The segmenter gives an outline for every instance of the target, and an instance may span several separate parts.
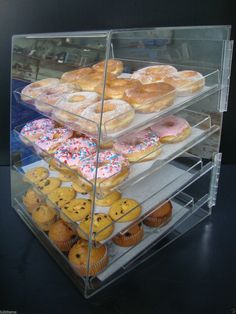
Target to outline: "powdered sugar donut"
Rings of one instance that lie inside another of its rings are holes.
[[[60,145],[67,140],[73,135],[73,131],[69,129],[65,128],[53,128],[55,129],[48,130],[45,135],[41,136],[36,142],[35,140],[35,148],[39,153],[46,152],[50,154],[54,153],[58,146]]]
[[[115,131],[121,130],[121,129],[129,124],[134,118],[134,109],[125,101],[116,99],[118,100],[105,100],[103,105],[102,124],[102,131],[106,131],[107,133],[111,133]],[[102,106],[102,102],[98,102],[86,108],[80,115],[88,120],[81,121],[81,126],[83,130],[93,133],[95,133],[98,131],[98,127],[100,123]],[[90,120],[91,122],[87,121]]]
[[[100,100],[100,96],[95,92],[77,92],[75,93],[71,93],[67,95],[62,99],[58,101],[55,105],[56,107],[54,111],[53,112],[53,116],[60,121],[65,122],[72,122],[78,120],[77,115],[80,115],[82,112],[84,110],[89,106],[94,103]]]
[[[127,159],[123,156],[112,150],[107,150],[99,153],[98,164],[97,163],[97,154],[95,153],[89,158],[85,159],[82,164],[78,169],[82,176],[91,182],[94,182],[96,173],[96,167],[97,169],[97,184],[103,191],[111,188],[116,186],[124,180],[128,176],[129,172],[129,163]]]
[[[86,137],[82,137],[78,138],[72,138],[68,139],[65,143],[58,147],[54,155],[54,157],[62,163],[63,163],[69,166],[70,168],[75,169],[79,167],[82,161],[86,158],[87,158],[96,151],[96,147],[97,147],[96,143],[90,139]]]
[[[175,87],[177,92],[178,97],[179,96],[187,96],[201,89],[202,89],[205,84],[205,80],[201,73],[194,71],[190,70],[186,70],[184,71],[180,71],[164,78],[164,81],[169,84]]]
[[[140,162],[149,160],[153,159],[160,154],[161,151],[159,147],[160,145],[159,137],[153,132],[149,129],[147,129],[133,134],[129,134],[126,136],[122,136],[113,146],[118,153],[122,154],[127,157],[130,162]]]
[[[20,137],[23,142],[27,144],[30,142],[35,142],[39,137],[43,135],[50,129],[54,128],[55,124],[56,123],[52,120],[46,118],[42,118],[42,119],[33,120],[33,121],[26,123],[24,127],[21,129],[20,133]],[[27,141],[28,139],[29,141],[29,142]]]
[[[163,143],[174,143],[182,141],[188,137],[191,133],[191,128],[188,122],[184,119],[180,117],[174,116],[168,116],[161,119],[155,124],[150,128],[160,137],[160,141]]]
[[[154,65],[156,66],[151,66],[143,68],[133,73],[131,77],[132,79],[136,79],[140,81],[143,84],[148,84],[163,81],[163,78],[168,75],[173,75],[171,74],[177,73],[177,69],[175,67],[168,65]]]
[[[53,110],[53,106],[54,106],[56,102],[63,98],[66,94],[71,93],[76,90],[76,88],[74,84],[70,83],[60,83],[60,84],[54,87],[49,87],[44,89],[43,94],[40,95],[36,100],[34,106],[40,111],[44,112],[49,113]]]
[[[45,88],[58,86],[60,82],[59,79],[53,78],[47,78],[42,80],[41,80],[30,84],[23,88],[21,92],[21,99],[25,102],[32,104],[34,103],[35,98],[36,98],[44,92]]]

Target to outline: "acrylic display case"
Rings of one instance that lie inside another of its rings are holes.
[[[221,159],[219,150],[223,112],[227,111],[228,94],[233,43],[230,39],[230,26],[207,26],[203,27],[178,27],[43,34],[21,35],[14,36],[12,42],[11,142],[11,178],[12,204],[18,214],[76,285],[86,298],[91,296],[172,242],[202,220],[210,215],[216,201]],[[201,73],[193,80],[185,80],[179,88],[168,82],[169,76],[162,73],[160,78],[145,75],[146,81],[136,75],[138,70],[151,67],[156,69],[161,66],[173,66],[176,72],[191,71]],[[172,117],[176,121],[188,121],[189,135],[173,143],[160,140],[161,132],[156,126],[166,121],[169,128],[174,125],[168,120]],[[27,123],[43,118],[50,119],[53,126],[43,129],[37,124],[37,130],[23,130]],[[147,224],[167,203],[172,208],[168,215],[160,218],[157,226]],[[123,94],[116,96],[116,90],[108,95],[108,89],[115,82],[124,82]],[[71,146],[71,138],[87,140],[89,147],[83,156],[84,146]],[[141,100],[129,101],[127,94],[133,92],[134,97],[145,90],[146,95]],[[138,149],[139,154],[133,160],[125,151],[126,147]],[[142,134],[154,134],[156,143],[150,150],[145,145],[153,142]],[[66,130],[67,137],[59,136],[52,128]],[[64,159],[57,153],[66,147],[69,151]],[[46,78],[52,78],[55,85],[43,86]],[[166,92],[157,93],[158,88],[165,85],[170,87]],[[65,83],[70,87],[62,91],[55,89]],[[113,63],[120,66],[118,70],[111,67]],[[51,178],[57,178],[53,184]],[[131,80],[135,85],[129,86]]]

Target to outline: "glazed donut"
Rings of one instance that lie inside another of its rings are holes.
[[[104,73],[102,72],[98,72],[93,70],[93,72],[92,72],[87,75],[82,76],[82,77],[77,79],[76,82],[76,86],[77,86],[83,90],[86,91],[95,91],[95,89],[98,84],[102,84],[104,81]],[[111,80],[117,77],[115,75],[111,73],[107,73],[106,78],[107,80]]]
[[[80,174],[86,179],[91,182],[94,182],[96,173],[96,167],[97,169],[97,186],[99,186],[102,191],[111,189],[116,186],[120,183],[128,176],[129,172],[129,163],[127,159],[123,156],[111,150],[107,150],[99,153],[98,164],[96,164],[97,160],[97,154],[95,153],[89,158],[83,161],[82,165],[78,169]]]
[[[46,118],[42,118],[42,119],[33,120],[33,121],[26,123],[24,127],[21,129],[20,134],[20,138],[23,142],[27,144],[30,142],[34,142],[47,132],[49,130],[55,127],[55,122],[51,120]]]
[[[53,115],[55,118],[63,123],[66,122],[76,122],[76,120],[79,124],[79,118],[76,116],[81,114],[87,107],[101,99],[100,98],[100,97],[97,93],[93,92],[75,92],[77,93],[72,93],[67,95],[62,99],[59,100],[55,105],[55,110],[53,111]]]
[[[118,75],[123,72],[123,62],[119,60],[113,59],[109,59],[107,62],[107,73],[111,73],[117,76]],[[106,61],[104,60],[92,66],[92,67],[95,71],[102,72],[103,74],[104,70],[105,64]]]
[[[22,89],[21,93],[21,97],[22,101],[27,102],[25,103],[33,104],[35,99],[36,98],[44,92],[45,88],[54,87],[58,85],[59,85],[59,79],[53,78],[47,78],[39,81],[34,82],[28,85]]]
[[[168,84],[163,82],[158,82],[160,83],[156,83],[148,84],[129,89],[125,91],[123,99],[132,105],[138,112],[147,113],[156,112],[161,110],[166,107],[171,105],[174,101],[176,96],[175,88]]]
[[[161,119],[155,124],[150,128],[160,137],[160,141],[163,143],[174,143],[182,141],[188,137],[191,133],[191,128],[188,122],[184,119],[180,117],[174,116],[168,116]]]
[[[150,130],[146,129],[141,131],[134,134],[129,134],[120,138],[113,146],[115,150],[119,153],[124,155],[130,162],[140,162],[149,160],[153,159],[160,154],[161,151],[159,147],[160,145],[159,137],[155,133]]]
[[[175,87],[177,92],[178,97],[179,96],[187,96],[203,88],[205,84],[205,80],[201,73],[194,71],[188,70],[184,70],[186,71],[180,71],[164,78],[164,81],[169,84]]]
[[[46,153],[50,154],[54,153],[58,146],[60,145],[67,140],[73,135],[73,131],[69,129],[65,128],[56,128],[49,130],[35,142],[35,149],[40,153],[46,152]]]
[[[134,109],[126,102],[122,100],[105,100],[103,105],[102,124],[102,131],[106,131],[107,133],[111,133],[120,130],[124,127],[128,125],[134,118]],[[86,108],[80,115],[88,120],[81,121],[81,127],[82,129],[91,133],[95,133],[98,132],[98,128],[100,121],[101,117],[102,103],[98,102]],[[90,120],[91,122],[87,121]]]
[[[70,168],[74,169],[78,168],[78,167],[85,158],[89,157],[92,153],[96,152],[96,143],[90,139],[85,137],[82,137],[78,138],[72,138],[68,139],[65,143],[58,147],[54,155],[55,160],[56,158],[61,163],[67,164]]]
[[[38,110],[46,113],[50,113],[53,109],[53,107],[56,103],[58,101],[63,98],[64,94],[71,93],[77,89],[79,88],[74,86],[76,85],[70,83],[60,83],[60,84],[54,87],[45,88],[43,92],[36,100],[34,105]]]
[[[142,85],[141,84],[138,80],[119,78],[121,79],[115,79],[108,81],[106,81],[105,94],[105,99],[110,99],[108,98],[117,99],[121,99],[123,96],[125,91],[130,88],[136,87],[140,87]],[[100,83],[95,87],[95,91],[100,94],[104,93],[103,92],[103,83]]]
[[[156,66],[152,66],[146,67],[134,72],[131,77],[132,79],[136,79],[140,81],[143,84],[148,84],[162,81],[165,76],[175,74],[173,73],[177,73],[177,69],[172,66],[168,65],[154,65]]]
[[[81,78],[82,77],[89,74],[95,72],[89,67],[84,67],[86,68],[82,68],[66,72],[61,76],[61,80],[64,82],[74,82]]]

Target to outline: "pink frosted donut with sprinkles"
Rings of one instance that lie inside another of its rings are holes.
[[[129,162],[140,162],[149,160],[153,159],[160,154],[161,150],[159,147],[160,146],[160,142],[159,138],[156,133],[155,133],[149,129],[147,129],[136,133],[121,137],[118,141],[114,143],[113,147],[118,153],[122,154],[128,158]]]
[[[23,142],[27,144],[29,144],[29,142],[34,142],[40,138],[42,136],[49,130],[55,127],[55,122],[52,120],[46,118],[42,118],[42,119],[33,120],[33,121],[26,123],[24,127],[21,129],[20,133],[20,137]]]
[[[107,190],[118,185],[128,176],[129,172],[129,163],[128,159],[124,156],[112,150],[107,150],[99,153],[98,164],[97,161],[97,154],[95,153],[89,158],[85,159],[82,164],[78,169],[82,176],[86,178],[89,182],[94,182],[96,173],[96,167],[97,169],[97,178],[96,182],[99,186],[101,190]]]
[[[59,146],[66,141],[73,135],[73,131],[67,128],[55,128],[50,130],[49,130],[35,142],[35,149],[40,153],[45,152],[49,154],[50,154],[54,153],[58,146]]]
[[[82,137],[78,138],[71,138],[64,143],[64,144],[57,148],[56,153],[55,151],[54,157],[62,163],[63,163],[69,166],[70,168],[75,169],[79,167],[85,158],[87,158],[93,154],[96,151],[97,147],[96,143],[89,138],[85,137]]]

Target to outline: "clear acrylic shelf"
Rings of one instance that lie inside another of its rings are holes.
[[[117,245],[111,240],[106,243],[108,250],[109,262],[105,269],[88,279],[91,286],[95,285],[97,280],[101,282],[105,281],[112,275],[121,269],[127,269],[136,259],[149,250],[172,232],[185,227],[181,227],[184,225],[188,218],[191,220],[193,215],[201,207],[208,202],[210,196],[206,195],[199,199],[195,203],[193,197],[183,192],[179,192],[179,193],[167,199],[172,202],[172,216],[170,221],[166,224],[162,226],[154,228],[149,227],[143,224],[144,234],[143,238],[140,242],[133,246],[127,247],[121,247]],[[31,230],[57,261],[71,277],[76,285],[82,287],[86,278],[75,272],[67,257],[67,254],[60,251],[55,244],[51,241],[46,232],[39,229],[26,209],[22,201],[23,192],[15,196],[14,202],[18,213],[27,224]]]
[[[172,144],[162,144],[156,149],[161,149],[160,155],[149,161],[143,161],[141,160],[149,155],[143,157],[138,162],[130,164],[130,170],[128,178],[111,189],[117,189],[124,191],[128,187],[142,180],[152,173],[156,171],[172,160],[176,158],[201,142],[219,130],[219,126],[211,124],[210,116],[206,114],[185,109],[178,113],[178,116],[185,118],[189,122],[192,131],[190,136],[181,142]],[[82,181],[92,189],[93,183],[85,178],[75,170],[73,170],[63,163],[57,161],[58,168],[65,169],[72,173],[74,177]],[[107,181],[106,179],[97,184],[96,194],[98,198],[102,198],[107,192]],[[43,158],[50,163],[53,159],[53,155],[49,155],[47,152],[43,152],[42,157]],[[20,131],[24,125],[21,125],[16,127],[14,131],[18,139],[22,138]],[[27,139],[24,139],[24,143],[28,142],[31,147],[35,149],[36,154],[38,154],[40,150],[31,142]],[[108,179],[113,177],[111,175]]]
[[[125,197],[135,199],[142,207],[142,211],[141,215],[131,222],[124,223],[120,223],[119,220],[111,222],[114,226],[113,232],[109,237],[99,243],[104,243],[106,242],[117,234],[126,230],[129,226],[150,214],[154,207],[164,202],[176,192],[174,191],[179,191],[185,187],[196,175],[202,168],[202,160],[189,154],[185,154],[172,162],[172,163],[167,164],[159,170],[148,176],[145,180],[127,188],[122,194],[122,197]],[[24,174],[29,170],[35,167],[44,167],[48,169],[50,177],[58,177],[59,172],[50,170],[47,162],[41,159],[37,155],[32,155],[15,164],[14,168],[21,176],[22,185],[24,181]],[[51,202],[46,195],[41,192],[35,184],[27,182],[27,185],[32,186],[44,197],[45,201],[56,209],[60,216],[61,208],[56,204]],[[95,206],[94,212],[108,213],[110,207],[105,207]],[[68,216],[68,220],[74,228],[78,228],[83,234],[86,239],[88,237],[79,226],[79,222],[73,222]],[[77,193],[75,198],[90,198],[90,196],[79,193]],[[62,186],[71,186],[73,182],[62,182]],[[103,232],[106,228],[96,233]],[[127,214],[133,210],[136,208],[132,208]]]
[[[111,129],[111,125],[114,123],[114,119],[105,122],[100,139],[104,143],[118,138],[125,134],[143,129],[148,127],[155,122],[156,119],[161,116],[176,112],[190,106],[197,101],[215,92],[219,89],[219,71],[217,70],[204,76],[205,82],[206,84],[203,89],[190,95],[192,96],[177,97],[173,104],[166,108],[158,112],[150,113],[140,113],[136,112],[134,119],[129,125],[121,130],[114,132],[107,132]],[[14,95],[18,103],[23,105],[30,109],[38,112],[43,115],[52,119],[76,131],[91,137],[98,139],[99,131],[100,129],[99,124],[82,116],[74,114],[63,109],[60,109],[47,103],[40,102],[41,106],[37,106],[37,100],[28,96],[24,96],[28,99],[27,102],[22,100],[22,87],[14,90]],[[80,124],[87,125],[87,129],[97,130],[92,133],[81,128]],[[63,114],[63,115],[68,121],[63,118],[61,119],[58,118],[58,112]],[[122,119],[126,114],[126,113],[114,118],[117,119]],[[45,108],[40,111],[40,107]]]

